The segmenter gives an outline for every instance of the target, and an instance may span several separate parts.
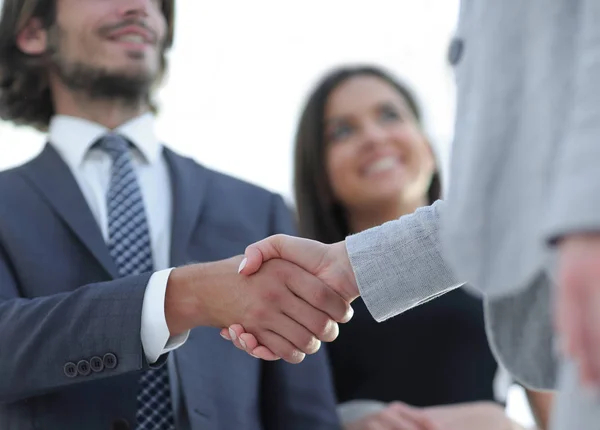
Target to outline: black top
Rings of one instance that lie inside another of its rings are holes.
[[[397,400],[416,406],[428,406],[473,401],[494,400],[493,382],[497,369],[497,364],[490,350],[485,331],[482,300],[461,289],[453,291],[382,323],[377,323],[369,313],[363,301],[359,299],[353,303],[355,314],[350,323],[340,326],[340,335],[336,341],[327,345],[332,364],[335,384],[339,403],[356,399],[370,399],[388,402]]]

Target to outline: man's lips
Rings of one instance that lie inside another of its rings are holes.
[[[130,25],[111,32],[107,34],[107,38],[111,40],[121,41],[142,44],[155,44],[156,39],[153,34],[153,33],[143,27]]]

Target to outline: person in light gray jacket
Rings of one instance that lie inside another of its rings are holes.
[[[449,58],[455,69],[458,88],[457,120],[451,167],[451,182],[446,200],[385,225],[358,234],[330,247],[321,248],[299,239],[276,238],[249,248],[243,273],[253,273],[263,260],[277,255],[314,270],[349,299],[359,292],[375,318],[382,321],[467,282],[480,288],[486,297],[487,330],[494,353],[519,382],[536,389],[559,389],[553,422],[556,429],[600,429],[600,399],[584,386],[600,387],[600,209],[597,197],[600,193],[600,82],[600,2],[593,0],[540,0],[520,1],[462,0],[457,36],[450,45]],[[260,346],[255,352],[268,355],[268,348]],[[554,323],[553,302],[558,310]]]

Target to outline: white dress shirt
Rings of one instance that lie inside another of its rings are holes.
[[[147,113],[130,121],[113,131],[128,139],[135,147],[132,151],[134,169],[136,173],[145,207],[150,235],[155,273],[150,278],[143,300],[141,332],[141,341],[147,360],[151,363],[156,362],[161,355],[182,345],[187,339],[189,332],[174,337],[170,336],[165,317],[164,304],[167,283],[171,270],[169,266],[169,256],[171,241],[172,200],[170,178],[165,160],[162,154],[162,146],[154,133],[154,115]],[[108,239],[107,194],[110,180],[112,160],[106,152],[91,146],[110,130],[98,124],[79,118],[58,115],[51,119],[49,131],[49,140],[70,168],[101,230],[106,243]]]

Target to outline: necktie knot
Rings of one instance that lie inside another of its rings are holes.
[[[96,146],[100,149],[107,153],[114,161],[125,154],[129,154],[130,143],[123,137],[117,134],[110,133],[105,135],[97,141]]]

